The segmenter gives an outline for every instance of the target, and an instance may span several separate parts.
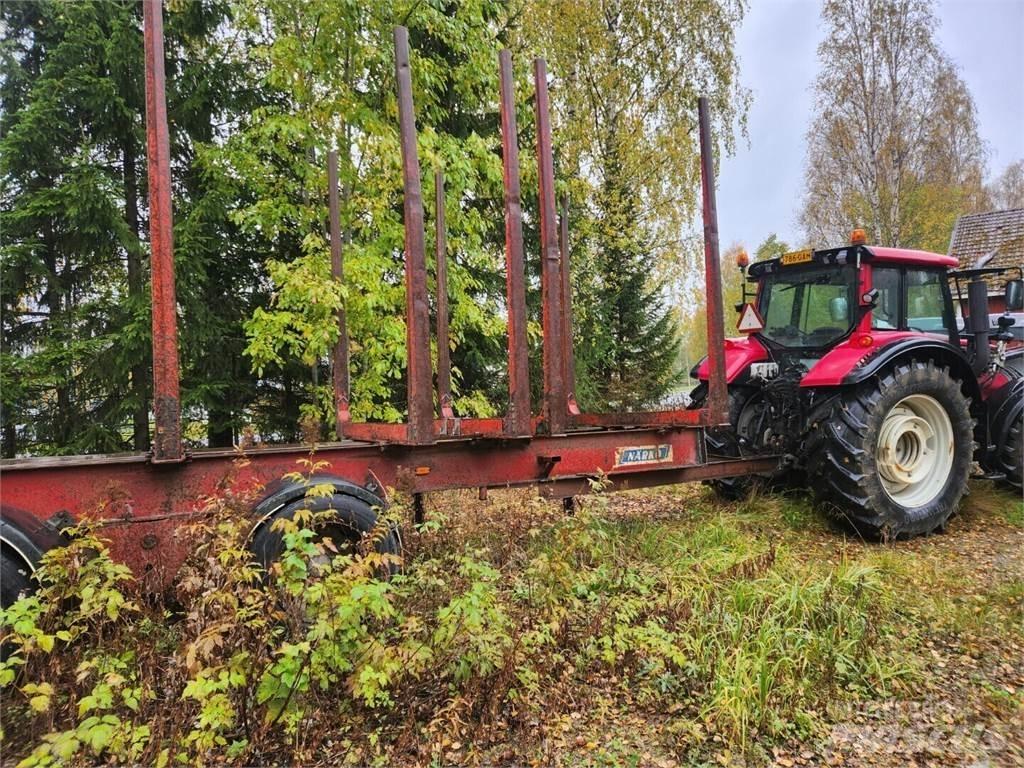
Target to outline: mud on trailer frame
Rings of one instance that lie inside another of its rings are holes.
[[[219,492],[228,476],[243,485],[264,487],[264,498],[253,508],[254,530],[303,503],[309,483],[334,485],[330,505],[347,526],[372,527],[374,507],[384,505],[386,487],[399,488],[420,502],[424,493],[446,489],[539,486],[550,497],[568,499],[589,491],[591,479],[601,472],[617,490],[773,471],[778,457],[708,461],[705,449],[705,427],[728,424],[720,266],[709,114],[706,98],[699,99],[708,349],[708,397],[699,409],[605,414],[580,413],[575,401],[565,217],[557,222],[546,66],[542,58],[534,61],[541,258],[543,349],[543,395],[537,415],[531,408],[527,353],[525,282],[517,136],[511,57],[507,49],[498,54],[506,235],[509,410],[504,419],[460,418],[453,413],[450,397],[443,219],[437,222],[438,413],[435,417],[420,167],[418,160],[407,29],[396,27],[394,36],[404,199],[408,422],[398,424],[351,422],[348,407],[348,353],[343,311],[339,316],[341,337],[332,354],[338,441],[319,445],[315,456],[321,468],[309,482],[282,481],[310,451],[306,445],[273,445],[246,450],[242,463],[236,450],[185,450],[182,444],[172,234],[170,168],[165,93],[161,0],[144,0],[147,149],[151,215],[153,360],[155,433],[151,453],[3,460],[0,533],[5,554],[24,574],[36,568],[45,549],[61,545],[62,531],[84,517],[99,521],[113,555],[156,586],[168,584],[190,547],[174,530],[202,513],[202,500]],[[329,208],[333,275],[340,280],[343,265],[338,209],[336,156],[329,158]],[[438,175],[434,191],[443,196],[443,181]]]

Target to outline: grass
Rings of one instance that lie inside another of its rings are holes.
[[[859,542],[830,527],[801,496],[759,496],[737,504],[722,504],[698,485],[586,498],[576,517],[524,492],[494,493],[486,503],[465,492],[428,498],[428,524],[417,530],[406,519],[407,574],[387,584],[376,581],[372,563],[342,558],[321,587],[303,564],[312,553],[297,530],[283,572],[269,585],[248,580],[229,508],[220,525],[206,530],[178,589],[178,605],[133,601],[135,585],[102,581],[107,594],[121,588],[129,602],[115,621],[79,611],[69,643],[59,639],[52,654],[31,645],[26,663],[3,689],[5,750],[25,756],[43,733],[80,733],[82,701],[99,696],[82,664],[105,669],[114,697],[106,712],[138,749],[120,752],[117,740],[83,757],[137,761],[424,764],[695,765],[762,765],[788,752],[828,744],[831,729],[864,707],[956,693],[997,720],[1020,717],[1023,693],[1002,672],[1007,649],[1024,648],[1024,573],[1021,505],[1015,497],[979,484],[946,535],[884,545]],[[83,581],[71,578],[50,590],[67,605],[79,605]],[[32,631],[50,632],[57,613],[41,608]],[[41,709],[39,683],[55,687]],[[225,565],[209,576],[208,556]],[[126,708],[125,689],[141,703]],[[972,660],[959,674],[955,658]]]

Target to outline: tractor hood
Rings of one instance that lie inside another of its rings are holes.
[[[891,345],[905,339],[920,339],[922,334],[905,331],[883,331],[875,330],[868,334],[857,331],[817,359],[811,358],[800,360],[809,370],[800,381],[800,387],[820,387],[837,386],[843,384],[850,373]],[[775,358],[754,336],[725,339],[726,376],[727,384],[741,383],[749,376],[751,364],[766,361],[784,362]],[[703,358],[691,371],[691,377],[703,381],[708,381],[708,369],[707,358]]]

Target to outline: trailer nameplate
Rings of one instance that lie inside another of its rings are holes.
[[[614,467],[632,466],[640,464],[669,463],[673,458],[672,444],[662,444],[653,446],[628,446],[615,449],[615,462]]]

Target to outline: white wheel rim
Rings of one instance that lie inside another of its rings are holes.
[[[934,500],[942,491],[952,468],[954,456],[954,439],[951,421],[945,409],[933,397],[918,394],[908,396],[896,404],[886,416],[880,429],[876,455],[876,463],[883,488],[894,502],[906,508],[920,507]]]

